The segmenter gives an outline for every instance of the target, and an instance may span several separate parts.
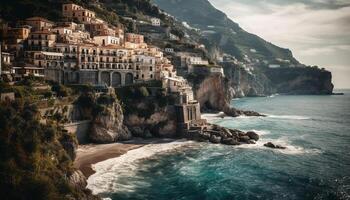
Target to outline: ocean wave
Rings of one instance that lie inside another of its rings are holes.
[[[287,137],[280,137],[282,138],[274,139],[267,139],[263,138],[258,141],[257,141],[255,145],[248,144],[244,144],[237,147],[237,148],[252,149],[257,149],[261,150],[274,151],[279,153],[291,155],[310,154],[318,154],[322,153],[322,151],[318,149],[307,149],[303,147],[295,145],[290,144],[290,143]],[[273,144],[280,145],[286,147],[286,149],[274,149],[263,146],[268,142],[272,142]]]
[[[94,194],[107,193],[117,191],[131,192],[135,189],[133,187],[122,181],[117,181],[121,175],[128,175],[126,176],[131,177],[136,173],[139,168],[139,161],[145,159],[150,158],[159,154],[168,152],[187,145],[193,144],[193,142],[185,140],[179,140],[174,142],[168,143],[156,144],[152,144],[146,145],[140,148],[129,151],[125,154],[119,157],[106,160],[107,161],[99,162],[91,167],[97,172],[88,178],[90,179],[87,180],[88,184],[87,188],[91,189]],[[138,184],[147,184],[147,181],[139,181]]]
[[[266,114],[268,118],[284,119],[288,119],[299,120],[307,120],[312,118],[306,116],[290,115],[272,115]]]
[[[247,130],[242,130],[240,131],[246,132],[251,131],[256,132],[259,136],[263,136],[271,134],[271,131],[267,130],[262,130],[251,129]]]

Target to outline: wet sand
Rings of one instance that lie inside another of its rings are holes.
[[[132,140],[124,143],[102,144],[97,145],[97,144],[84,145],[80,145],[77,151],[77,156],[74,162],[74,167],[81,170],[84,175],[88,178],[95,172],[91,166],[95,164],[109,159],[118,157],[126,153],[131,150],[139,148],[145,145],[152,144],[163,143],[175,141],[171,139],[152,139],[148,140],[136,139],[137,140]]]

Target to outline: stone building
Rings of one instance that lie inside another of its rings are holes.
[[[56,34],[53,33],[47,30],[43,30],[45,31],[39,31],[31,32],[28,38],[28,50],[45,51],[49,50],[52,46],[53,47],[56,41]]]
[[[69,20],[75,19],[82,23],[89,23],[93,21],[96,17],[95,12],[91,11],[80,6],[72,3],[67,3],[69,4],[63,4],[62,7],[62,13],[65,18]]]
[[[144,36],[142,35],[131,33],[127,33],[125,37],[126,42],[134,43],[137,44],[144,43]]]
[[[32,18],[28,18],[24,21],[25,25],[28,25],[32,27],[31,31],[41,31],[46,30],[53,27],[54,26],[54,22],[52,22],[44,18],[40,17],[30,17]]]

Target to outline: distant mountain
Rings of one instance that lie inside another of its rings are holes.
[[[243,59],[245,54],[252,58],[267,60],[272,62],[279,58],[279,59],[288,60],[294,64],[298,64],[298,61],[293,57],[292,52],[288,49],[281,48],[253,34],[249,33],[242,29],[239,25],[228,18],[226,14],[217,9],[207,0],[154,0],[154,3],[158,5],[162,9],[177,18],[178,20],[187,22],[192,27],[200,29],[207,39],[206,43],[209,47],[217,47],[225,53],[230,54],[239,59]]]

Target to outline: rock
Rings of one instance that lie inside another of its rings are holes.
[[[240,142],[248,143],[250,139],[250,137],[248,136],[241,136],[240,138]]]
[[[124,117],[121,105],[117,101],[111,105],[106,106],[104,110],[95,116],[92,125],[91,131],[89,137],[92,142],[97,143],[112,143],[116,141],[127,140],[131,139],[132,135],[128,129],[128,128],[123,125],[123,121]]]
[[[243,115],[248,116],[257,116],[266,117],[266,115],[263,115],[257,112],[253,111],[244,111],[233,108],[229,107],[231,108],[226,108],[224,109],[224,113],[229,116],[236,117]]]
[[[274,146],[278,149],[285,149],[288,148],[280,145],[276,145]]]
[[[251,139],[257,141],[259,140],[259,135],[256,133],[252,131],[250,131],[245,134]]]
[[[131,132],[134,137],[144,137],[144,129],[138,126],[134,126],[136,127],[129,127],[130,132]]]
[[[145,129],[143,136],[144,134],[144,138],[152,138],[153,136],[151,133],[149,129]]]
[[[221,143],[223,144],[230,145],[239,145],[240,143],[236,140],[232,138],[224,138],[226,139],[222,139]]]
[[[210,134],[206,132],[203,132],[201,135],[202,138],[206,140],[209,140],[210,138]]]
[[[287,148],[280,145],[276,145],[271,142],[269,142],[263,145],[266,147],[276,149],[285,149]]]
[[[213,143],[217,144],[221,142],[221,137],[219,136],[211,135],[210,139],[208,140],[212,143]]]
[[[77,170],[73,172],[73,174],[68,177],[69,182],[72,186],[77,188],[82,189],[86,188],[87,184],[86,178],[83,173],[79,170]]]
[[[256,141],[251,139],[251,140],[248,141],[248,144],[256,144]]]
[[[223,128],[223,131],[226,135],[226,137],[232,137],[232,135],[229,129]]]

